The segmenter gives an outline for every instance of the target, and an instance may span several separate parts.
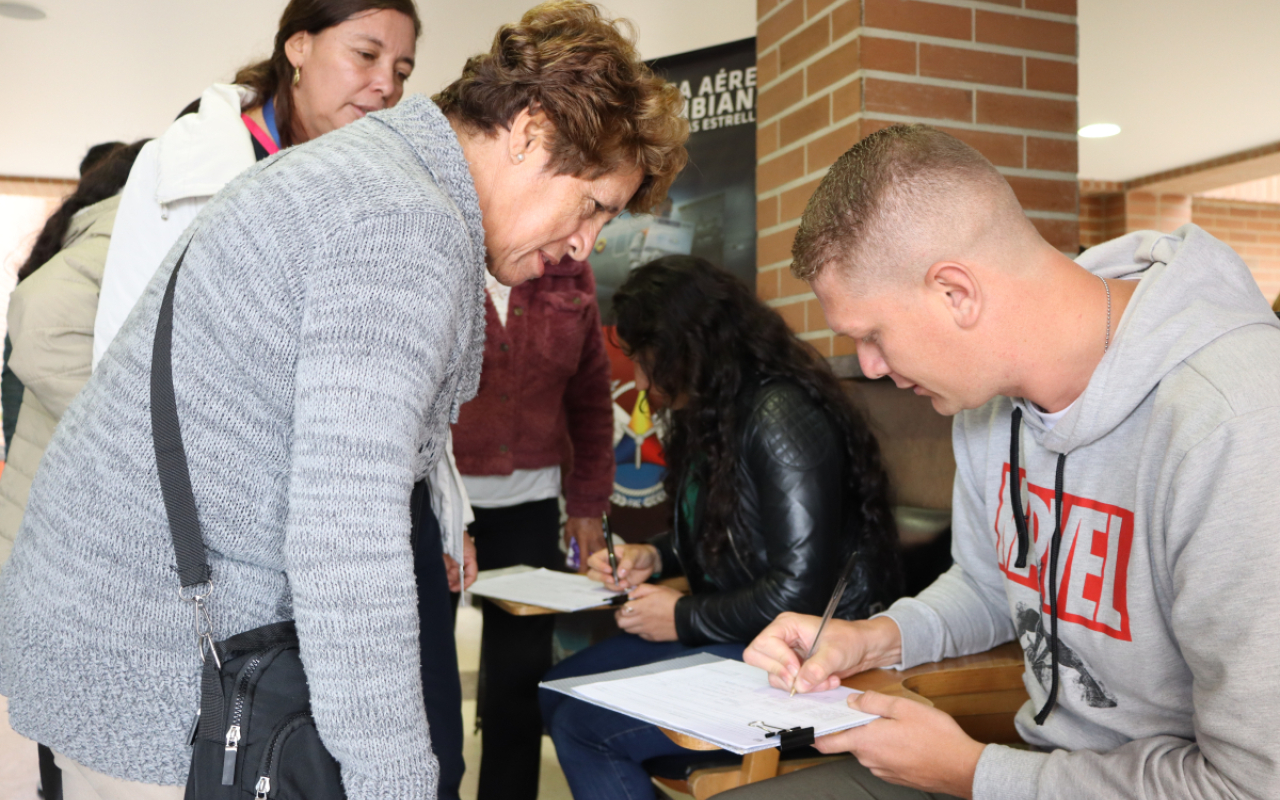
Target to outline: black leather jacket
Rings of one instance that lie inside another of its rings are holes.
[[[675,613],[679,642],[691,646],[713,643],[748,642],[779,614],[786,611],[822,615],[840,572],[862,535],[855,515],[845,505],[845,460],[842,438],[835,420],[795,384],[779,380],[743,393],[740,419],[745,419],[740,450],[741,526],[730,532],[729,544],[713,566],[702,565],[696,544],[700,504],[691,523],[681,512],[682,498],[676,497],[675,529],[652,540],[662,554],[663,578],[682,572],[689,578],[692,594],[677,601]],[[864,618],[894,600],[887,587],[893,567],[862,557],[836,615],[846,619]]]

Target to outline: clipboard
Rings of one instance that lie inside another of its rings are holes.
[[[545,682],[541,686],[741,755],[776,748],[789,749],[811,745],[815,738],[868,723],[878,717],[847,708],[847,697],[856,691],[842,686],[826,692],[789,697],[786,691],[769,686],[767,672],[733,660],[702,653],[622,670]]]

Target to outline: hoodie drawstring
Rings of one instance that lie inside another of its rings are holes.
[[[1010,484],[1014,489],[1011,493],[1011,502],[1017,535],[1018,549],[1015,567],[1021,569],[1026,568],[1029,548],[1029,534],[1027,521],[1022,504],[1019,469],[1019,450],[1022,413],[1020,408],[1015,407],[1012,414],[1012,424],[1010,448],[1010,465],[1011,469]]]
[[[1066,453],[1058,455],[1056,470],[1054,504],[1055,525],[1050,550],[1049,581],[1051,673],[1051,684],[1046,701],[1034,718],[1037,725],[1043,725],[1048,716],[1055,706],[1059,684],[1059,658],[1057,588],[1056,580],[1062,529],[1062,514]],[[1019,459],[1019,447],[1022,410],[1015,407],[1012,416],[1010,451],[1010,471],[1011,505],[1018,536],[1018,555],[1014,566],[1025,569],[1029,548],[1029,532],[1027,519],[1022,504]],[[1040,598],[1038,614],[1043,607],[1042,580],[1037,585]]]

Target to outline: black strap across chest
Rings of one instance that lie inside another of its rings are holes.
[[[182,587],[188,588],[208,583],[211,576],[206,547],[199,522],[177,412],[173,381],[171,347],[172,343],[174,294],[179,271],[190,244],[190,238],[169,278],[161,306],[153,346],[150,387],[153,437],[161,486]]]

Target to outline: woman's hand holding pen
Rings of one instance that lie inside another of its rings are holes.
[[[854,621],[831,619],[812,657],[803,661],[821,624],[819,617],[788,612],[780,615],[753,640],[744,653],[745,662],[769,672],[771,686],[789,691],[793,685],[798,692],[817,692],[835,688],[842,678],[872,668],[889,666],[899,661],[902,638],[895,622],[888,618]]]
[[[587,578],[603,583],[611,591],[630,591],[645,583],[651,575],[661,569],[661,557],[656,548],[647,544],[623,544],[615,547],[618,563],[617,576],[612,575],[607,550],[601,549],[591,554],[587,563]]]

